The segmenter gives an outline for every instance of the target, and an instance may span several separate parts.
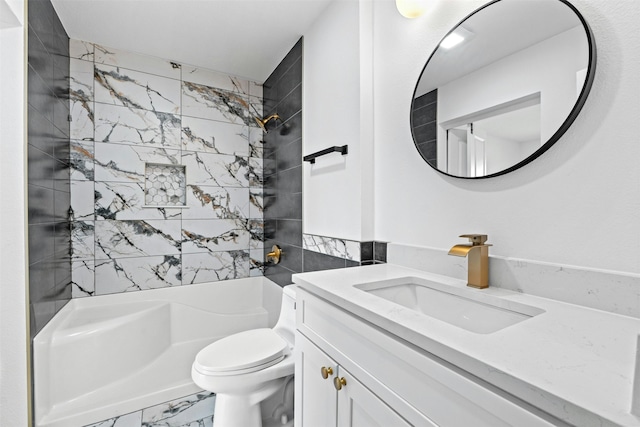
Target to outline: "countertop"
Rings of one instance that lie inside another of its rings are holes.
[[[508,392],[566,422],[580,427],[599,426],[640,426],[640,417],[630,414],[637,343],[640,332],[640,319],[620,315],[494,287],[482,290],[468,288],[465,281],[390,264],[368,266],[297,274],[292,277],[295,284],[390,333],[411,343]],[[354,285],[404,277],[418,277],[528,305],[543,309],[544,313],[489,334],[478,334],[436,319],[355,288]]]

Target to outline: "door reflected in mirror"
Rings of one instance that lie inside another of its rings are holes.
[[[482,178],[500,175],[515,170],[534,159],[556,142],[572,123],[585,101],[592,83],[595,70],[595,46],[589,27],[577,10],[565,0],[495,0],[473,13],[448,33],[431,55],[417,84],[412,103],[411,127],[417,149],[424,159],[437,170],[448,175],[465,178]]]

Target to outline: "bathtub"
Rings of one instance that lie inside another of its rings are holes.
[[[95,297],[73,299],[50,321],[34,339],[33,347],[35,413],[36,427],[58,427],[83,426],[201,391],[191,380],[190,369],[197,352],[212,342],[233,333],[254,328],[271,327],[276,323],[281,303],[281,287],[263,277],[250,278]]]

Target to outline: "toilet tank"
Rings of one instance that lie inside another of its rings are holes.
[[[295,343],[295,338],[296,318],[295,314],[296,292],[297,285],[288,285],[283,288],[281,308],[279,317],[277,322],[273,329],[277,333],[285,339],[289,343],[291,348],[292,348]]]

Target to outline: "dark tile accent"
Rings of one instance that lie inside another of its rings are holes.
[[[297,166],[293,168],[283,171],[279,171],[278,174],[276,186],[276,190],[277,194],[290,193],[297,193],[302,192],[302,166]]]
[[[303,261],[302,258],[302,248],[286,244],[278,241],[274,241],[274,244],[276,244],[282,249],[283,253],[281,257],[279,265],[282,267],[294,272],[302,272]],[[265,254],[270,251],[272,246],[270,243],[265,249]]]
[[[437,144],[436,140],[432,140],[424,143],[417,144],[417,148],[424,158],[428,160],[437,158]]]
[[[293,283],[291,275],[294,273],[278,265],[271,265],[267,267],[265,275],[271,280],[281,286],[285,286]]]
[[[413,110],[418,109],[427,105],[433,103],[437,101],[437,89],[434,89],[434,90],[414,99],[413,106]]]
[[[302,120],[301,122],[302,38],[274,71],[264,84],[264,100],[263,109],[266,115],[277,112],[284,120],[277,122],[277,126],[264,135],[264,210],[266,243],[265,247],[270,249],[273,244],[278,244],[285,252],[280,264],[267,266],[265,275],[280,285],[291,284],[291,273],[303,272],[302,227],[302,187],[301,150]]]
[[[386,263],[387,259],[387,243],[385,242],[376,242],[378,241],[374,242],[374,260]]]
[[[297,220],[282,219],[277,221],[277,235],[279,241],[300,247],[302,247],[302,220]]]
[[[373,260],[373,248],[374,242],[370,241],[366,242],[361,242],[360,247],[360,257],[361,261],[368,261]]]
[[[437,138],[437,128],[433,125],[427,124],[423,125],[414,127],[414,134],[415,140],[419,143],[423,143]]]
[[[28,180],[29,266],[30,276],[29,283],[31,330],[31,338],[71,299],[71,235],[68,214],[70,204],[69,133],[69,39],[52,5],[50,0],[33,0],[28,2],[28,92],[27,96],[28,110]]]
[[[28,185],[28,224],[44,224],[54,222],[53,212],[54,214],[54,190],[42,187],[32,185]]]
[[[283,75],[276,85],[276,90],[277,96],[281,103],[282,103],[287,96],[302,82],[302,59],[300,56],[296,61]]]
[[[276,171],[284,171],[291,168],[302,165],[302,142],[299,138],[298,140],[292,142],[279,148],[276,153]]]
[[[301,111],[302,103],[302,84],[300,83],[278,104],[277,108],[277,112],[284,122],[285,122],[297,113]]]
[[[363,261],[359,264],[362,266],[373,265],[375,264],[375,261],[371,260],[367,261]]]
[[[301,111],[293,116],[288,120],[277,127],[273,132],[276,136],[276,145],[280,147],[291,143],[302,138],[302,116]]]
[[[345,260],[345,267],[348,268],[353,267],[357,267],[361,265],[360,262],[349,260]]]
[[[317,271],[335,269],[344,268],[346,267],[346,263],[345,259],[336,257],[307,250],[304,250],[304,261],[303,268],[305,272]]]

